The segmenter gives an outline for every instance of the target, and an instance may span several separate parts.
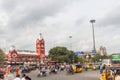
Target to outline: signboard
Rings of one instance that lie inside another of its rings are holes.
[[[82,52],[84,51],[79,51],[75,52],[75,55],[85,54]]]
[[[91,53],[94,54],[95,52],[95,50],[92,50]]]
[[[112,57],[112,61],[120,61],[120,54],[113,54]]]

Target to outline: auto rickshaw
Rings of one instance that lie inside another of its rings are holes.
[[[72,65],[73,69],[73,72],[78,73],[83,71],[82,65],[78,64],[74,65]]]
[[[114,76],[111,76],[110,73],[110,69],[107,69],[103,70],[103,72],[101,76],[100,80],[115,80]]]
[[[87,69],[93,69],[93,65],[91,64],[89,64],[85,67],[87,67]]]

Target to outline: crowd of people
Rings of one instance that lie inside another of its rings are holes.
[[[40,73],[44,75],[44,73],[46,77],[46,72],[47,70],[49,74],[53,74],[51,73],[57,74],[57,71],[62,71],[66,69],[66,71],[70,70],[68,71],[72,70],[72,66],[69,64],[63,65],[65,64],[58,64],[44,65],[44,64],[39,67]]]
[[[17,66],[19,65],[15,66],[17,65],[12,66],[8,66],[4,68],[0,67],[0,71],[3,71],[4,73],[3,77],[4,75],[3,79],[4,77],[8,77],[10,75],[8,74],[12,74],[16,77],[15,78],[14,80],[30,80],[32,79],[24,74],[25,73],[27,73],[33,71],[31,70],[36,70],[40,73],[37,74],[38,78],[40,76],[45,76],[49,73],[50,74],[57,74],[58,71],[62,71],[66,69],[66,71],[71,71],[72,69],[71,65],[69,64],[63,65],[65,64],[48,64],[50,65],[46,64],[42,64],[37,67],[35,68],[34,66],[34,69],[30,67],[22,65],[23,66]],[[27,72],[24,72],[25,71]]]
[[[38,72],[36,75],[36,77],[45,76],[47,76],[47,74],[57,74],[58,71],[64,71],[65,69],[66,73],[66,74],[70,74],[68,73],[73,74],[74,73],[73,70],[72,64],[48,64],[50,65],[46,64],[41,64],[37,67],[30,67],[22,65],[23,66],[9,66],[5,68],[0,68],[0,71],[4,71],[5,74],[4,75],[6,78],[9,74],[10,73],[14,74],[15,78],[14,80],[31,80],[31,78],[24,73],[32,72],[30,71],[34,70],[37,70]],[[109,69],[110,75],[111,77],[112,75],[115,79],[116,80],[120,80],[120,69]],[[104,73],[105,70],[106,72],[106,65],[101,65],[99,66],[100,72],[100,74]],[[87,68],[84,68],[84,65],[83,68],[85,69]],[[22,72],[25,71],[27,72]],[[108,65],[107,67],[109,67]],[[112,80],[111,78],[110,80]]]
[[[120,69],[116,68],[117,69],[110,69],[110,76],[114,77],[115,79],[116,80],[120,80]]]
[[[9,65],[6,67],[0,67],[0,80],[3,80],[9,76],[9,74],[13,74],[15,77],[15,79],[13,80],[31,80],[30,77],[26,76],[23,72],[25,70],[29,68],[25,66],[11,65],[13,66]],[[30,66],[29,69],[30,70],[32,70]],[[25,78],[21,78],[21,76],[23,77]],[[26,70],[26,72],[27,72],[27,71]]]
[[[120,80],[120,68],[118,67],[112,67],[109,65],[100,65],[100,74],[106,73],[106,80]]]
[[[17,75],[16,76],[14,80],[30,80],[32,79],[24,74],[22,74],[22,78],[21,79],[19,74]]]
[[[57,64],[53,63],[51,64],[41,64],[37,67],[36,67],[35,71],[36,69],[38,72],[36,75],[36,77],[45,76],[48,74],[57,74],[59,70],[60,71],[64,71],[65,69],[67,75],[68,74],[74,74],[73,69],[73,68],[72,64],[65,64],[61,63]],[[30,77],[25,75],[24,72],[26,72],[27,73],[33,71],[31,70],[35,70],[32,68],[27,66],[21,65],[23,66],[9,66],[3,69],[4,73],[5,71],[5,76],[6,78],[9,74],[10,73],[14,74],[15,75],[15,79],[13,80],[31,80],[31,78]]]

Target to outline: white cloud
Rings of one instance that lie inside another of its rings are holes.
[[[49,49],[55,46],[65,46],[70,49],[70,44],[72,45],[72,49],[75,51],[82,50],[91,50],[93,45],[92,44],[92,28],[90,23],[89,22],[90,19],[96,19],[95,28],[96,48],[99,48],[101,45],[106,47],[109,53],[116,52],[120,52],[119,45],[119,40],[120,40],[119,36],[120,32],[119,23],[119,11],[120,1],[118,0],[102,0],[98,1],[94,0],[58,0],[39,0],[33,1],[35,0],[29,0],[29,2],[25,0],[17,1],[19,0],[12,0],[6,1],[0,0],[1,5],[0,8],[0,13],[1,11],[0,18],[0,36],[1,38],[0,43],[2,48],[7,48],[11,46],[11,45],[15,45],[17,49],[26,49],[35,50],[35,42],[38,37],[39,33],[42,33],[46,43],[46,53],[48,53]],[[69,36],[72,36],[71,43],[70,42]]]

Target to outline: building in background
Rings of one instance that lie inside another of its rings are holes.
[[[103,56],[107,56],[107,52],[105,47],[101,46],[100,47],[100,48],[96,50],[96,53],[92,50],[90,51],[77,51],[76,50],[75,55],[78,55],[82,57],[83,58],[89,59],[90,58],[94,57],[95,54],[99,54],[99,55]]]
[[[31,64],[31,65],[34,64],[38,64],[40,61],[42,63],[47,61],[48,60],[46,55],[45,57],[45,42],[43,38],[41,32],[39,36],[39,37],[36,41],[36,53],[35,51],[25,50],[16,50],[14,46],[12,46],[9,50],[9,52],[7,52],[6,57],[6,62],[9,64],[14,64],[12,65],[17,64],[15,65],[19,64],[23,64],[21,65],[26,64],[26,65]]]
[[[99,51],[98,49],[97,53],[103,56],[104,55],[108,56],[107,55],[106,47],[100,46]]]

